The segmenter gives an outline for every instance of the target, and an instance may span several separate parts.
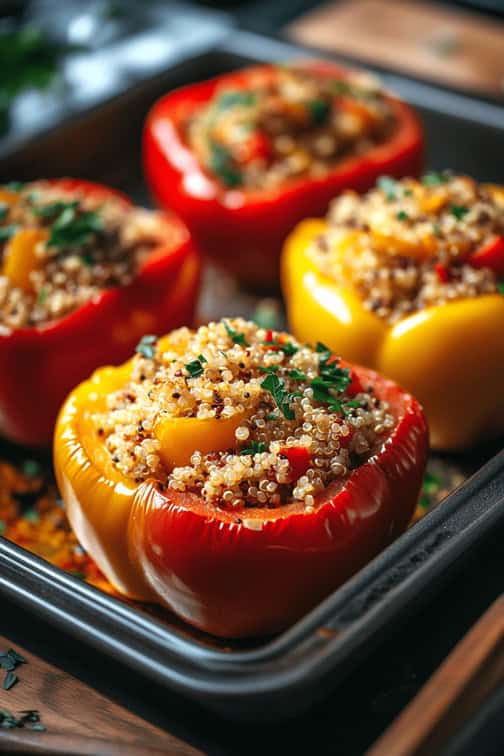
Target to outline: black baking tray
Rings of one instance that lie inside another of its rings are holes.
[[[440,471],[456,471],[455,479],[464,480],[443,502],[302,620],[278,637],[238,643],[219,641],[192,630],[169,614],[152,613],[148,608],[125,604],[60,570],[0,537],[0,592],[50,622],[161,683],[229,717],[258,721],[293,716],[321,698],[421,601],[425,601],[504,517],[504,454],[498,443],[464,456],[433,456],[429,464]],[[142,202],[148,199],[141,175],[140,138],[143,119],[151,103],[168,89],[259,61],[306,57],[310,52],[286,43],[248,33],[236,32],[224,43],[149,80],[93,110],[67,119],[58,127],[7,153],[0,163],[0,181],[62,175],[76,175],[116,185]],[[429,148],[428,165],[433,168],[451,167],[491,182],[504,179],[504,108],[390,74],[382,78],[418,109],[425,125]],[[203,303],[206,316],[248,314],[257,301],[237,290],[222,309],[222,298],[217,303],[208,281]],[[3,447],[0,454],[15,458],[21,453],[12,447]]]

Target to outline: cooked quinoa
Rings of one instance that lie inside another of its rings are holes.
[[[0,187],[0,265],[4,274],[0,276],[0,329],[14,329],[39,325],[66,315],[110,287],[124,286],[130,283],[153,246],[158,243],[161,235],[159,215],[140,208],[132,208],[118,197],[86,196],[77,190],[65,188],[41,181],[20,185]],[[17,286],[5,273],[8,256],[18,233],[27,229],[40,229],[45,231],[44,238],[38,241],[35,248],[37,262],[29,274],[29,280],[24,287]]]
[[[299,67],[279,66],[275,69],[261,68],[251,71],[246,88],[223,83],[207,106],[190,118],[186,126],[187,139],[204,167],[226,186],[259,189],[277,186],[287,180],[304,176],[319,177],[330,171],[336,162],[349,155],[359,155],[387,138],[394,126],[394,118],[390,105],[376,80],[367,74],[352,73],[344,78]]]
[[[98,440],[106,447],[116,468],[137,482],[153,477],[163,487],[181,492],[194,492],[210,504],[223,508],[274,507],[297,501],[309,508],[316,506],[317,496],[331,483],[344,481],[352,469],[366,461],[391,432],[396,422],[387,404],[374,395],[372,387],[362,386],[321,343],[315,348],[300,344],[284,333],[268,331],[240,318],[202,326],[196,332],[183,328],[171,334],[169,346],[160,350],[154,337],[145,337],[133,361],[131,379],[123,388],[107,397],[107,411],[92,417]],[[188,465],[168,470],[162,464],[155,428],[160,418],[213,418],[217,422],[233,417],[238,418],[234,447],[203,454],[195,448]]]
[[[456,176],[446,173],[427,173],[421,181],[408,178],[398,181],[383,176],[374,188],[362,197],[349,191],[334,200],[329,210],[327,230],[312,245],[309,254],[324,273],[357,291],[366,308],[392,324],[415,311],[457,299],[504,291],[500,271],[484,266],[475,254],[493,245],[504,245],[504,194],[492,186],[480,184],[466,176]]]

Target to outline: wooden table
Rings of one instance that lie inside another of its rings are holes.
[[[17,747],[47,746],[48,750],[24,750],[29,753],[124,754],[226,754],[336,754],[340,756],[360,756],[412,698],[446,655],[502,590],[504,527],[491,540],[476,551],[460,573],[432,600],[399,628],[315,710],[289,724],[249,725],[225,722],[216,716],[144,679],[125,667],[46,625],[3,599],[0,610],[0,646],[11,646],[27,656],[29,663],[18,668],[20,682],[8,692],[0,691],[0,709],[38,709],[48,731],[31,733],[24,730],[16,730]],[[14,753],[12,741],[5,742],[13,731],[0,731],[0,752]],[[481,741],[478,756],[485,756],[485,743]]]

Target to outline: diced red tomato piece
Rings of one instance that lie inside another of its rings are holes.
[[[312,457],[310,451],[305,447],[283,447],[279,453],[287,458],[290,464],[291,476],[292,481],[297,480],[304,475],[310,466]]]
[[[444,264],[440,263],[436,263],[434,267],[435,272],[440,283],[448,283],[450,279],[450,274],[448,268]]]
[[[476,268],[490,268],[498,276],[504,275],[504,236],[497,236],[481,247],[470,257],[468,261],[470,265]]]

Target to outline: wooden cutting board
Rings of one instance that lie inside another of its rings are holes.
[[[288,35],[297,42],[357,58],[369,63],[434,81],[442,84],[504,99],[504,22],[463,11],[447,9],[432,3],[415,0],[342,0],[322,6],[298,19],[287,28]]]
[[[27,728],[0,729],[0,753],[61,754],[99,756],[157,756],[161,754],[171,754],[179,756],[196,756],[202,752],[168,732],[162,730],[106,697],[82,682],[16,645],[14,650],[21,654],[28,662],[17,667],[15,672],[20,680],[7,692],[1,686],[5,673],[0,669],[0,709],[12,712],[17,718],[22,710],[38,710],[45,731],[31,731]],[[0,653],[12,647],[12,642],[0,636]]]

